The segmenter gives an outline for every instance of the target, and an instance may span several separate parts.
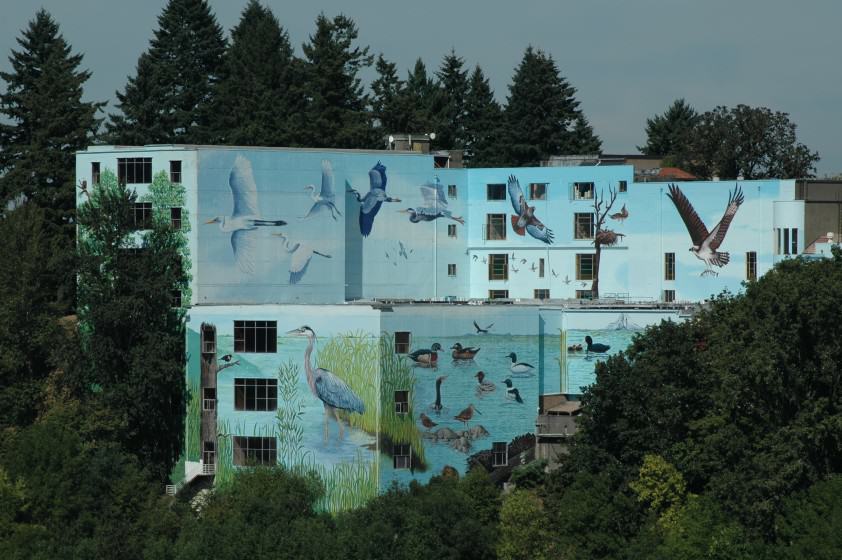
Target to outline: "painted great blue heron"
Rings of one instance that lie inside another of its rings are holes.
[[[291,255],[289,270],[289,284],[297,284],[306,273],[310,262],[314,254],[327,258],[332,258],[332,256],[315,250],[309,243],[303,242],[291,241],[285,233],[277,233],[272,235],[282,238],[285,250]]]
[[[241,271],[251,275],[254,271],[254,254],[257,242],[256,233],[257,227],[270,226],[282,226],[287,224],[282,220],[265,220],[260,217],[257,198],[257,190],[250,161],[241,155],[237,155],[229,177],[229,185],[232,192],[234,206],[232,216],[216,216],[205,224],[218,223],[221,231],[231,234],[231,243],[235,259]]]
[[[333,373],[323,368],[312,369],[311,357],[316,337],[315,332],[307,325],[287,332],[288,335],[299,336],[307,336],[309,345],[305,351],[304,362],[308,386],[315,397],[323,403],[325,412],[324,423],[324,439],[326,444],[329,438],[329,417],[333,414],[339,427],[339,439],[342,440],[344,433],[343,425],[339,417],[339,410],[364,414],[365,406],[361,398],[350,389],[347,384]]]
[[[329,210],[332,218],[337,221],[337,215],[341,216],[342,214],[335,205],[334,177],[331,163],[327,160],[323,160],[321,164],[322,166],[321,189],[317,194],[316,187],[313,183],[305,186],[304,190],[310,190],[311,196],[314,203],[305,216],[298,218],[302,220],[307,219],[325,210]]]
[[[386,187],[387,181],[386,172],[386,168],[379,160],[376,165],[369,171],[370,191],[363,196],[346,180],[346,191],[353,194],[360,205],[359,224],[361,233],[365,238],[371,233],[373,226],[374,219],[381,207],[383,202],[401,202],[400,198],[392,198],[386,195]]]

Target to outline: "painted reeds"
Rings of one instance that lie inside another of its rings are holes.
[[[361,506],[376,496],[378,491],[378,482],[373,465],[364,458],[359,450],[354,461],[333,465],[330,469],[321,464],[315,465],[309,472],[319,477],[324,485],[325,492],[316,505],[317,509],[334,513],[345,511]]]
[[[188,400],[188,406],[186,422],[186,440],[187,460],[195,462],[199,462],[201,455],[201,416],[202,412],[201,393],[198,379],[189,381]]]
[[[304,448],[304,431],[302,423],[303,411],[303,404],[298,391],[300,369],[295,361],[291,360],[279,367],[277,375],[278,380],[279,406],[276,415],[276,426],[278,434],[278,458],[281,464],[292,470],[302,467],[309,468],[314,464],[314,458],[311,452]]]
[[[394,340],[390,334],[384,332],[379,341],[379,350],[382,379],[381,383],[380,398],[382,403],[387,403],[382,407],[381,418],[381,432],[384,439],[393,444],[410,444],[414,455],[413,460],[420,466],[425,465],[425,453],[421,434],[416,424],[413,406],[415,393],[416,378],[406,360],[394,352]],[[395,391],[405,391],[409,391],[409,410],[407,414],[397,414],[393,405]]]
[[[228,421],[217,421],[217,445],[216,468],[214,483],[217,487],[223,488],[228,486],[233,480],[234,475],[233,460],[233,437],[230,431]]]

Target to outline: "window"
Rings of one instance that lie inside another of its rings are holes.
[[[456,264],[448,264],[447,267],[448,272],[448,276],[453,277],[457,276],[456,275]]]
[[[147,229],[151,229],[152,225],[152,204],[148,202],[143,202],[137,203],[137,202],[133,204],[133,220],[134,228],[140,230]]]
[[[215,326],[203,324],[201,331],[201,341],[202,353],[209,354],[216,354],[215,331]]]
[[[239,466],[272,465],[277,465],[277,443],[275,437],[263,437],[233,436],[233,464]]]
[[[574,239],[594,239],[594,213],[574,213]]]
[[[489,290],[489,299],[509,299],[509,294],[508,290]]]
[[[576,254],[576,280],[594,280],[594,266],[595,254]]]
[[[235,378],[235,410],[240,411],[275,411],[277,408],[277,379]]]
[[[581,290],[577,289],[576,292],[576,299],[593,299],[593,294],[592,290]]]
[[[211,411],[215,410],[216,400],[216,388],[207,387],[203,389],[203,404],[202,411]]]
[[[675,253],[664,253],[664,279],[668,281],[675,281]]]
[[[411,468],[411,446],[407,444],[396,444],[394,447],[394,453],[393,457],[395,469],[407,469]]]
[[[627,192],[627,181],[624,180],[620,180],[618,186],[618,192],[623,193]]]
[[[395,413],[401,415],[408,414],[409,406],[409,392],[405,390],[394,391]]]
[[[248,352],[255,353],[275,353],[277,341],[277,325],[276,321],[234,321],[234,351],[244,353]]]
[[[457,237],[457,233],[456,226],[455,224],[448,224],[447,229],[447,233],[448,237],[455,238]]]
[[[574,199],[579,200],[592,200],[594,197],[594,182],[575,182],[574,185]]]
[[[493,457],[492,465],[493,467],[506,466],[508,463],[508,443],[504,442],[492,442],[492,459]]]
[[[546,200],[546,191],[547,183],[529,183],[529,198],[532,200]]]
[[[395,332],[395,354],[406,354],[410,352],[410,341],[411,333],[406,331],[400,332]]]
[[[539,278],[544,278],[545,276],[545,259],[543,258],[539,258],[538,275]]]
[[[100,183],[100,162],[91,162],[91,179],[92,185],[96,185]]]
[[[790,254],[789,251],[789,232],[790,232],[789,228],[784,228],[783,231],[783,250],[784,254]]]
[[[457,186],[453,184],[449,185],[448,184],[448,188],[447,192],[448,198],[454,199],[457,198]]]
[[[178,184],[182,182],[182,168],[180,160],[170,161],[170,182]]]
[[[487,200],[506,200],[506,184],[487,184]]]
[[[170,217],[171,225],[172,229],[180,230],[182,226],[182,208],[178,207],[171,207],[170,210]]]
[[[535,289],[534,292],[534,298],[537,299],[542,300],[549,299],[550,297],[549,293],[550,293],[549,289]]]
[[[775,254],[781,254],[781,228],[776,228],[776,241]]]
[[[675,300],[675,290],[671,289],[668,289],[663,291],[663,301],[668,303],[676,301]]]
[[[138,184],[151,183],[152,177],[152,173],[151,158],[118,158],[118,180],[120,184]]]
[[[506,240],[506,214],[487,214],[486,233],[486,240]]]
[[[205,464],[215,464],[215,441],[203,441],[203,453],[202,462]]]
[[[488,260],[488,280],[508,280],[508,254],[490,254]]]
[[[182,294],[180,289],[173,289],[170,293],[171,303],[171,307],[178,308],[182,307]]]
[[[794,255],[798,254],[798,228],[792,228],[791,233],[791,249],[790,254]]]
[[[746,252],[746,280],[753,281],[757,279],[757,256],[756,252]]]

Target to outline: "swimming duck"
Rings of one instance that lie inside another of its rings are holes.
[[[488,393],[492,392],[496,390],[496,386],[492,382],[488,381],[484,381],[485,375],[483,371],[479,371],[474,377],[478,379],[477,393]]]
[[[475,356],[481,349],[478,347],[463,347],[458,341],[451,347],[452,351],[453,349],[452,356],[454,360],[472,360]]]
[[[513,352],[507,355],[511,360],[510,371],[515,374],[531,374],[535,368],[531,364],[524,362],[517,362],[517,355]]]
[[[461,421],[467,429],[467,423],[472,419],[474,411],[481,415],[481,412],[476,409],[472,403],[467,408],[461,411],[454,419]]]
[[[575,344],[567,347],[568,352],[578,352],[583,350],[583,348],[581,344]]]
[[[523,405],[523,401],[519,393],[518,389],[514,387],[511,378],[506,378],[503,383],[507,386],[506,393],[506,399],[513,400]]]
[[[587,353],[603,353],[607,352],[610,348],[610,346],[605,344],[599,343],[593,343],[592,339],[589,335],[585,337],[585,341],[587,346]]]
[[[442,349],[440,344],[436,342],[432,344],[431,349],[420,349],[408,354],[409,358],[418,365],[422,365],[428,367],[434,367],[437,363],[438,357],[436,352]]]

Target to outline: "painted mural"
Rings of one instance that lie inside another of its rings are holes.
[[[425,183],[419,187],[421,195],[423,199],[423,206],[409,207],[399,212],[408,214],[410,223],[432,222],[440,218],[450,219],[464,226],[465,220],[459,216],[454,216],[448,208],[448,203],[446,194],[438,176],[435,176],[434,181]]]
[[[379,160],[369,172],[369,191],[363,195],[346,180],[346,192],[351,193],[360,205],[359,214],[359,224],[360,232],[363,237],[368,237],[372,232],[374,221],[384,202],[401,202],[400,198],[394,198],[387,196],[386,191],[387,181],[386,168]]]
[[[520,184],[516,176],[510,175],[508,179],[507,188],[511,204],[516,214],[511,217],[512,228],[518,236],[524,236],[525,232],[534,238],[549,245],[553,243],[553,232],[542,223],[535,215],[535,207],[528,205]]]

